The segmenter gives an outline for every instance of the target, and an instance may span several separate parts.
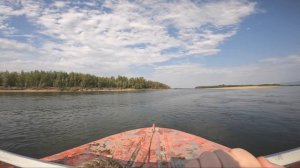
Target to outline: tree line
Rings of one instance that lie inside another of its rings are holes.
[[[17,72],[10,72],[6,71],[4,72],[0,72],[0,87],[9,88],[20,88],[24,89],[29,88],[35,88],[39,89],[44,88],[58,88],[62,89],[71,88],[96,88],[101,89],[106,88],[131,89],[166,89],[170,88],[168,85],[158,82],[144,79],[143,77],[133,77],[129,78],[124,76],[110,77],[98,77],[94,75],[73,72],[69,73],[65,72],[49,71],[41,71],[35,70],[37,71],[23,72],[25,71]]]

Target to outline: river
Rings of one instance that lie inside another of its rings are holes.
[[[166,127],[188,132],[230,147],[243,147],[257,156],[270,154],[300,146],[300,87],[294,87],[285,87],[245,90],[199,89],[177,89],[150,91],[95,93],[0,93],[0,149],[5,150],[32,157],[39,158],[59,152],[117,133],[142,127],[149,127],[154,123],[160,127]]]

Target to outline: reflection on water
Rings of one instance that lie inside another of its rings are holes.
[[[106,136],[124,131],[142,127],[150,127],[154,122],[158,126],[176,129],[198,135],[229,147],[242,147],[252,152],[256,155],[265,155],[300,146],[300,126],[299,122],[300,116],[300,87],[282,87],[252,90],[227,90],[205,89],[178,89],[154,91],[111,93],[0,93],[0,148],[24,155],[38,158],[56,153]]]

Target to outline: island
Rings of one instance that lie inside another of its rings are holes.
[[[270,88],[282,86],[281,84],[260,84],[252,85],[254,84],[242,85],[229,85],[221,84],[223,85],[218,85],[202,86],[198,86],[194,88],[199,89],[205,88],[222,89],[251,89],[266,88]]]
[[[61,71],[42,71],[34,70],[36,71],[23,72],[25,71],[17,72],[11,72],[7,71],[3,72],[0,72],[0,92],[61,92],[94,91],[132,91],[137,90],[166,89],[171,88],[167,85],[159,82],[148,80],[142,77],[131,77],[129,78],[125,76],[109,77],[99,77],[94,75],[88,74],[79,73],[71,72],[69,73]]]

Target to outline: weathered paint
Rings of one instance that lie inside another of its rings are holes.
[[[154,126],[149,128],[143,128],[120,133],[68,150],[48,157],[42,158],[43,161],[48,161],[73,166],[79,166],[90,161],[96,160],[99,158],[112,158],[108,160],[115,160],[116,164],[119,164],[123,167],[173,167],[177,164],[184,164],[183,160],[188,160],[197,158],[205,151],[212,151],[217,149],[230,150],[227,147],[210,141],[200,137],[183,132],[171,129],[155,127]]]
[[[143,128],[120,133],[65,151],[57,154],[40,159],[43,163],[33,164],[36,166],[49,162],[62,164],[58,167],[63,167],[74,166],[82,168],[109,167],[109,168],[132,167],[145,167],[143,168],[154,167],[165,168],[200,167],[199,156],[203,157],[208,155],[200,155],[204,152],[209,151],[214,151],[218,149],[228,151],[231,149],[224,146],[197,136],[189,134],[184,132],[166,128],[160,128],[154,126],[150,128]],[[271,162],[289,167],[300,167],[299,154],[300,148],[295,149],[267,156],[266,157]],[[17,156],[17,155],[10,157],[2,152],[0,160],[11,160],[7,163],[13,163],[13,158]],[[31,163],[39,161],[35,159],[19,156],[17,157],[23,157],[18,159],[19,164],[22,159],[28,159],[27,161]],[[16,167],[5,163],[0,161],[0,168],[14,168]],[[27,163],[24,167],[29,167]],[[221,165],[217,165],[214,167],[218,167]],[[211,160],[214,157],[210,157]]]

